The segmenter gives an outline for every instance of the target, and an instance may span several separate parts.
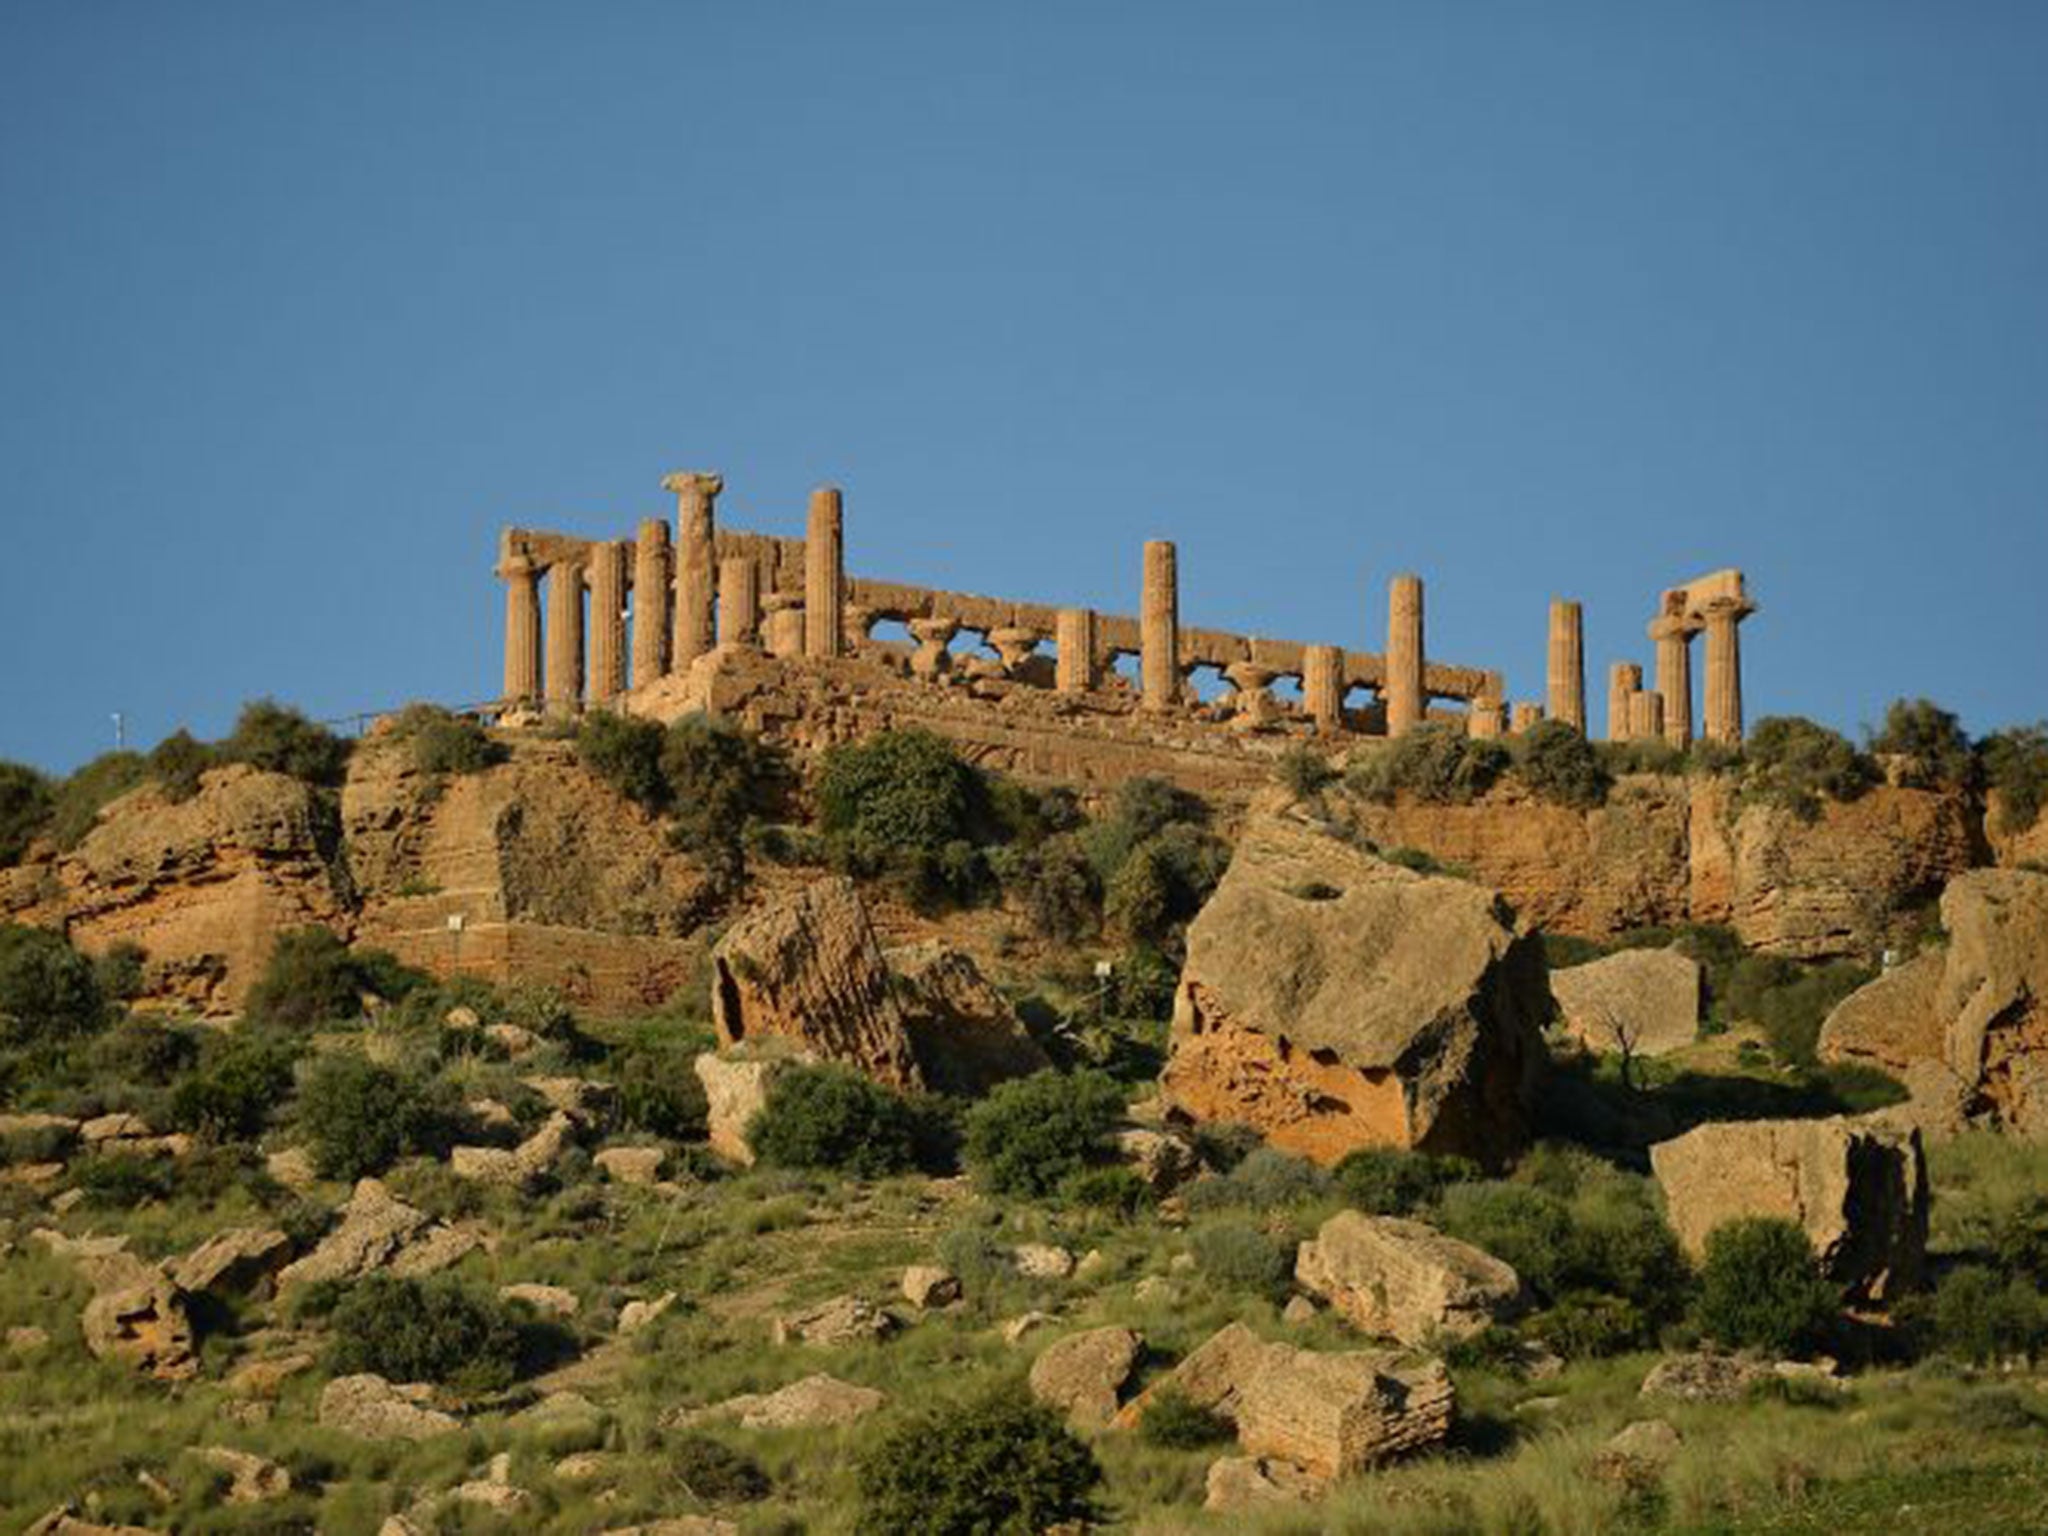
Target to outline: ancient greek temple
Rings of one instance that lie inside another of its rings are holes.
[[[722,528],[715,507],[725,485],[719,474],[679,471],[661,482],[677,499],[676,520],[643,519],[632,539],[596,540],[514,526],[502,533],[497,573],[507,584],[502,713],[571,714],[587,707],[630,708],[711,657],[756,654],[795,664],[876,663],[919,683],[996,682],[1154,719],[1224,722],[1238,729],[1401,736],[1427,720],[1457,721],[1476,738],[1523,731],[1546,717],[1587,729],[1581,604],[1551,603],[1545,701],[1508,704],[1501,671],[1435,661],[1426,654],[1423,582],[1413,574],[1393,577],[1387,596],[1385,650],[1249,636],[1182,624],[1176,545],[1159,539],[1142,546],[1137,616],[938,590],[847,573],[843,494],[831,486],[813,492],[801,539]],[[1706,735],[1739,742],[1742,728],[1737,622],[1751,612],[1740,571],[1723,571],[1666,592],[1651,635],[1657,644],[1657,689],[1642,691],[1640,666],[1619,663],[1610,676],[1610,738],[1691,740],[1689,638],[1707,632]],[[1210,668],[1228,683],[1219,700],[1198,699],[1193,676]]]

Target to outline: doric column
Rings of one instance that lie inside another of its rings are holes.
[[[1630,740],[1655,741],[1663,735],[1663,697],[1655,691],[1639,690],[1630,694],[1628,712]]]
[[[1057,615],[1056,644],[1056,688],[1061,693],[1075,694],[1093,691],[1098,683],[1096,614],[1091,608],[1066,608]]]
[[[590,625],[590,694],[593,704],[608,705],[626,689],[626,642],[625,613],[628,561],[627,544],[611,541],[594,545],[591,550],[589,619]]]
[[[1582,607],[1578,601],[1555,600],[1550,604],[1547,679],[1548,716],[1583,732],[1586,726],[1582,623]]]
[[[1181,683],[1178,644],[1177,549],[1171,541],[1154,540],[1146,542],[1143,549],[1143,578],[1141,600],[1141,672],[1144,708],[1169,709],[1180,699]]]
[[[646,519],[640,522],[635,547],[632,609],[632,682],[635,689],[649,685],[668,671],[672,600],[669,531],[664,519]]]
[[[1611,665],[1609,677],[1607,739],[1611,741],[1625,741],[1630,739],[1630,697],[1642,687],[1642,669],[1638,663],[1618,662]]]
[[[539,568],[523,550],[507,550],[501,560],[497,573],[507,581],[507,601],[504,646],[503,701],[509,706],[535,706],[540,698],[542,669],[540,603],[538,588]]]
[[[1344,653],[1341,647],[1325,644],[1312,644],[1303,648],[1302,692],[1304,709],[1321,732],[1337,732],[1343,728],[1343,699],[1345,691],[1343,680]]]
[[[712,649],[715,643],[715,498],[723,489],[722,477],[712,473],[678,472],[664,477],[663,487],[678,496],[675,568],[675,601],[670,663],[672,671],[685,672],[696,657]]]
[[[1013,624],[992,629],[987,636],[989,645],[997,652],[1004,674],[1016,678],[1035,654],[1037,645],[1043,637],[1039,630],[1024,625]]]
[[[1496,670],[1484,673],[1483,685],[1472,701],[1468,713],[1467,727],[1469,736],[1476,739],[1496,739],[1507,729],[1504,676]]]
[[[841,492],[835,487],[821,487],[811,494],[808,513],[805,556],[804,655],[815,658],[832,658],[844,655],[843,612],[844,599],[843,512]]]
[[[1513,704],[1511,710],[1511,732],[1515,735],[1522,735],[1544,720],[1545,716],[1543,706],[1531,701],[1520,701]]]
[[[1754,609],[1752,605],[1726,600],[1710,604],[1706,610],[1705,736],[1710,740],[1727,745],[1739,745],[1743,739],[1743,708],[1738,625]]]
[[[770,655],[780,658],[794,658],[804,654],[805,638],[805,601],[800,594],[773,591],[762,600],[765,647]]]
[[[906,626],[918,646],[911,659],[912,675],[927,680],[935,679],[950,671],[952,666],[952,655],[949,647],[961,628],[958,621],[949,617],[911,618]]]
[[[1387,735],[1397,737],[1423,722],[1426,714],[1423,586],[1419,577],[1412,575],[1395,576],[1390,587],[1387,649],[1385,654]]]
[[[757,644],[760,622],[759,567],[750,556],[734,556],[721,560],[718,571],[718,639],[721,646],[753,647]]]
[[[1664,738],[1680,750],[1688,747],[1692,739],[1690,643],[1694,627],[1680,616],[1667,614],[1653,621],[1648,628],[1648,635],[1655,645],[1655,668],[1656,690],[1662,700],[1662,723]]]
[[[584,685],[584,624],[583,601],[584,572],[580,562],[558,559],[548,570],[546,700],[551,713],[572,713],[580,707]]]

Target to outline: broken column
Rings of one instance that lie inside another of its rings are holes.
[[[1637,690],[1629,696],[1628,719],[1629,740],[1654,741],[1664,735],[1663,697],[1655,691]]]
[[[627,547],[623,542],[609,541],[592,546],[590,572],[590,695],[593,703],[607,705],[626,688],[626,646],[625,613],[628,561]]]
[[[1511,732],[1516,735],[1523,735],[1545,719],[1543,707],[1532,701],[1521,701],[1513,704],[1511,714]]]
[[[1706,607],[1706,643],[1705,736],[1713,742],[1738,746],[1743,738],[1743,711],[1738,624],[1754,609],[1752,605],[1726,598]]]
[[[1388,637],[1385,661],[1386,683],[1383,691],[1387,710],[1387,735],[1397,737],[1423,722],[1426,712],[1424,641],[1423,589],[1420,578],[1411,574],[1394,577],[1390,587]]]
[[[646,519],[640,522],[635,547],[633,590],[632,684],[636,689],[649,685],[667,672],[671,621],[671,582],[669,534],[665,519]]]
[[[1482,686],[1471,702],[1467,722],[1468,736],[1477,739],[1497,739],[1507,729],[1504,676],[1498,671],[1488,671],[1483,676]]]
[[[946,616],[909,619],[907,627],[917,646],[911,660],[912,675],[927,680],[936,679],[951,670],[952,658],[950,647],[960,628],[958,621]],[[1066,644],[1063,638],[1061,649],[1064,657]]]
[[[804,654],[806,624],[804,598],[797,593],[770,592],[762,601],[763,617],[762,626],[766,651],[772,656],[785,659],[798,657]]]
[[[1098,678],[1096,654],[1097,642],[1096,614],[1092,609],[1068,608],[1060,610],[1057,618],[1056,641],[1056,687],[1059,692],[1072,694],[1092,691],[1097,685]]]
[[[1153,540],[1144,544],[1141,607],[1141,672],[1144,708],[1160,710],[1172,707],[1180,697],[1181,683],[1178,649],[1177,548],[1171,541]]]
[[[1672,745],[1682,750],[1690,745],[1692,736],[1690,660],[1690,642],[1694,627],[1679,614],[1667,613],[1650,623],[1648,635],[1655,645],[1656,690],[1662,701],[1663,736]]]
[[[678,496],[675,566],[675,598],[670,664],[672,671],[685,672],[693,660],[715,646],[715,498],[723,489],[722,476],[698,472],[678,472],[663,478],[663,487]]]
[[[539,702],[541,683],[541,629],[538,584],[540,569],[524,550],[506,547],[497,572],[508,583],[504,652],[503,700],[507,706],[533,706]]]
[[[720,562],[718,576],[718,641],[721,646],[754,647],[757,643],[760,621],[759,569],[753,558],[746,556],[732,556]]]
[[[1582,626],[1582,606],[1578,601],[1555,600],[1550,603],[1547,680],[1548,716],[1583,732],[1586,726]]]
[[[1609,679],[1607,740],[1616,742],[1628,740],[1630,736],[1630,698],[1641,689],[1642,669],[1638,663],[1618,662],[1611,665]]]
[[[574,713],[580,706],[584,686],[583,569],[579,562],[559,558],[548,567],[546,698],[551,713]]]
[[[836,487],[821,487],[812,493],[808,511],[805,557],[804,628],[804,655],[814,658],[835,658],[844,654],[843,610],[844,605],[843,520],[842,495]]]
[[[1325,644],[1312,644],[1303,649],[1302,694],[1304,708],[1319,731],[1336,732],[1343,727],[1342,708],[1345,690],[1343,678],[1344,654],[1341,647]]]

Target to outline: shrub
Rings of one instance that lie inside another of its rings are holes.
[[[101,809],[138,786],[149,776],[144,759],[134,752],[118,751],[101,755],[74,772],[57,787],[52,802],[48,833],[60,849],[74,849],[95,826]]]
[[[336,1375],[371,1372],[395,1382],[436,1382],[473,1392],[500,1391],[518,1378],[526,1346],[524,1310],[446,1275],[421,1278],[372,1275],[351,1285],[331,1312],[331,1367]]]
[[[147,767],[166,799],[173,803],[181,803],[192,798],[200,789],[204,772],[219,761],[215,749],[193,737],[189,731],[182,728],[159,742],[148,755]]]
[[[1846,801],[1859,795],[1877,780],[1874,764],[1838,733],[1802,717],[1776,716],[1758,722],[1745,745],[1744,797],[1780,807],[1809,822],[1818,817],[1823,799]]]
[[[79,1161],[72,1169],[72,1184],[85,1195],[85,1203],[97,1209],[130,1210],[145,1203],[169,1198],[174,1184],[164,1160],[125,1152],[98,1153]]]
[[[1350,1205],[1369,1214],[1406,1216],[1431,1204],[1449,1185],[1479,1178],[1478,1166],[1462,1158],[1440,1156],[1391,1148],[1363,1148],[1346,1155],[1332,1171],[1339,1191]]]
[[[1052,838],[1035,847],[1008,850],[996,866],[1003,884],[1020,905],[1038,937],[1061,943],[1073,943],[1092,936],[1100,926],[1102,893],[1098,875],[1077,838],[1063,835]]]
[[[220,755],[228,760],[287,775],[316,786],[335,787],[342,783],[352,744],[311,721],[295,709],[264,699],[245,704],[229,737],[219,745]]]
[[[1547,1299],[1562,1295],[1572,1274],[1575,1258],[1575,1233],[1569,1207],[1561,1197],[1527,1185],[1494,1181],[1456,1185],[1442,1192],[1441,1223],[1444,1232],[1491,1254],[1512,1266],[1526,1283]]]
[[[2018,1389],[2006,1385],[1969,1392],[1958,1399],[1953,1407],[1956,1425],[1971,1435],[1991,1435],[2035,1430],[2041,1422],[2041,1411]]]
[[[664,1444],[670,1473],[687,1495],[714,1504],[758,1501],[772,1492],[771,1480],[756,1459],[708,1435],[690,1432]]]
[[[1561,1296],[1553,1306],[1536,1316],[1528,1326],[1533,1337],[1560,1356],[1571,1360],[1604,1357],[1643,1346],[1653,1335],[1647,1320],[1635,1303],[1623,1297],[1591,1291],[1573,1291]]]
[[[46,777],[23,763],[0,760],[0,869],[19,864],[31,841],[44,830],[53,812],[53,791]]]
[[[1730,966],[1715,998],[1724,1020],[1749,1020],[1760,1024],[1779,1059],[1791,1065],[1814,1067],[1819,1033],[1827,1015],[1843,999],[1869,981],[1875,973],[1852,961],[1843,960],[1809,967],[1782,957],[1748,954]]]
[[[31,1045],[78,1037],[99,1029],[107,1020],[107,1006],[93,964],[53,930],[14,924],[0,924],[0,1046]]]
[[[1777,1218],[1747,1217],[1723,1224],[1708,1234],[1696,1313],[1703,1332],[1728,1347],[1754,1348],[1780,1355],[1806,1351],[1815,1346],[1834,1325],[1839,1311],[1839,1296],[1819,1273],[1810,1242],[1798,1224]]]
[[[576,754],[584,767],[625,798],[658,816],[667,809],[670,793],[662,762],[666,733],[658,723],[605,710],[592,710],[585,715],[576,737]]]
[[[1190,1450],[1218,1444],[1231,1438],[1234,1432],[1230,1424],[1215,1413],[1191,1400],[1179,1386],[1169,1381],[1154,1392],[1138,1422],[1139,1438],[1147,1444],[1167,1449]]]
[[[1043,1197],[1055,1192],[1065,1180],[1095,1160],[1123,1109],[1123,1093],[1109,1077],[1089,1070],[1067,1076],[1050,1070],[1001,1084],[966,1114],[964,1157],[983,1186],[996,1193]]]
[[[1462,727],[1443,722],[1423,724],[1355,762],[1347,777],[1352,787],[1367,798],[1389,804],[1403,791],[1423,801],[1446,804],[1467,804],[1483,795],[1513,763],[1509,749],[1497,740],[1468,738]]]
[[[443,1140],[446,1124],[444,1107],[426,1085],[411,1076],[350,1053],[338,1053],[319,1060],[307,1075],[299,1095],[299,1119],[311,1146],[316,1168],[325,1177],[353,1180],[383,1171],[403,1155],[433,1149]]]
[[[846,839],[858,857],[880,866],[899,853],[941,854],[951,842],[971,842],[984,823],[988,797],[979,773],[959,757],[950,743],[928,731],[880,731],[859,742],[835,747],[825,753],[817,788],[821,819],[827,833]]]
[[[1104,1007],[1117,1018],[1160,1021],[1170,1018],[1179,977],[1178,967],[1153,946],[1140,944],[1126,951],[1114,962],[1105,992]]]
[[[92,959],[95,977],[104,997],[113,1002],[127,1003],[139,996],[143,990],[146,953],[140,945],[122,941],[111,946]]]
[[[1257,1212],[1283,1209],[1325,1196],[1331,1188],[1331,1178],[1312,1162],[1262,1145],[1249,1152],[1229,1172],[1191,1184],[1184,1198],[1189,1210],[1216,1210],[1237,1209]]]
[[[1135,1170],[1126,1166],[1114,1165],[1083,1169],[1069,1176],[1062,1185],[1061,1196],[1071,1205],[1101,1212],[1122,1220],[1131,1220],[1154,1204],[1154,1192],[1150,1184]]]
[[[744,834],[753,818],[775,813],[785,795],[788,773],[780,754],[728,722],[697,712],[673,722],[663,740],[660,759],[675,843],[705,860],[715,871],[736,877],[743,869]]]
[[[1993,1364],[2020,1356],[2031,1362],[2048,1343],[2048,1304],[2030,1281],[2019,1275],[2002,1275],[1979,1264],[1959,1267],[1944,1278],[1933,1299],[1932,1316],[1935,1341],[1944,1352],[1976,1364]]]
[[[1283,753],[1276,766],[1276,779],[1295,801],[1309,801],[1340,777],[1323,755],[1306,746],[1296,745]]]
[[[1051,1411],[1029,1400],[1016,1389],[1007,1387],[963,1406],[938,1405],[904,1422],[872,1443],[855,1464],[860,1506],[854,1529],[861,1536],[992,1536],[997,1533],[1042,1531],[1066,1522],[1086,1522],[1095,1516],[1091,1494],[1103,1475],[1092,1453]]]
[[[1867,745],[1870,753],[1898,759],[1902,782],[1915,787],[1968,786],[1975,781],[1977,761],[1967,734],[1961,728],[1957,716],[1924,699],[1898,700],[1888,706],[1883,727],[1869,734]]]
[[[1541,721],[1517,740],[1513,749],[1513,772],[1532,792],[1559,805],[1589,810],[1604,803],[1613,782],[1596,749],[1583,732],[1559,720]]]
[[[1991,734],[1978,744],[1984,776],[1999,797],[1998,824],[2000,831],[2016,835],[2034,826],[2044,804],[2048,804],[2048,721],[2029,726],[2011,728]]]
[[[240,1038],[222,1045],[202,1069],[179,1082],[172,1093],[169,1107],[173,1126],[216,1142],[254,1139],[263,1131],[272,1109],[287,1097],[293,1082],[291,1053],[281,1043],[255,1038]]]
[[[414,767],[420,772],[434,775],[475,773],[505,760],[508,750],[491,736],[476,718],[458,715],[442,707],[425,703],[414,703],[400,712],[393,727],[394,736],[408,745]]]
[[[1188,1241],[1197,1271],[1212,1285],[1222,1290],[1246,1292],[1278,1301],[1289,1290],[1293,1268],[1293,1245],[1279,1242],[1251,1220],[1235,1217],[1222,1217],[1193,1228]]]
[[[746,1129],[747,1142],[764,1163],[786,1167],[836,1170],[868,1179],[908,1171],[917,1165],[919,1130],[916,1113],[903,1097],[846,1068],[835,1066],[799,1066],[783,1073],[770,1084],[763,1107]]]
[[[382,959],[354,953],[337,935],[324,927],[310,926],[279,932],[261,973],[244,1002],[244,1017],[261,1024],[298,1029],[356,1019],[361,1013],[363,993],[383,994],[378,983],[404,991],[404,982],[395,980]]]
[[[708,1133],[708,1100],[693,1067],[696,1055],[710,1042],[700,1036],[677,1041],[644,1039],[615,1051],[610,1062],[618,1091],[619,1123],[623,1129],[685,1142],[703,1141]]]
[[[1138,843],[1107,883],[1104,904],[1104,915],[1116,929],[1138,942],[1157,944],[1196,914],[1219,882],[1230,858],[1228,846],[1203,828],[1184,822],[1172,825]]]

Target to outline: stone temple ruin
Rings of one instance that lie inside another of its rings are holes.
[[[604,706],[665,719],[693,708],[713,708],[763,728],[830,742],[882,725],[922,724],[960,740],[976,758],[1016,771],[1102,781],[1133,772],[1166,772],[1184,781],[1239,778],[1296,737],[1401,736],[1424,721],[1454,721],[1476,738],[1523,732],[1545,717],[1587,730],[1581,604],[1551,603],[1545,701],[1508,702],[1502,671],[1437,661],[1426,653],[1422,580],[1405,574],[1391,580],[1384,651],[1243,635],[1182,624],[1174,543],[1146,542],[1137,617],[940,590],[848,574],[842,492],[829,486],[812,493],[803,539],[721,528],[715,510],[724,482],[716,473],[678,472],[661,483],[679,499],[674,531],[659,517],[641,521],[634,539],[601,540],[517,527],[503,531],[497,573],[508,584],[501,715],[509,724]],[[1665,591],[1648,632],[1655,645],[1655,688],[1644,690],[1639,663],[1617,662],[1609,672],[1608,740],[1659,739],[1683,748],[1693,740],[1691,637],[1706,632],[1705,738],[1731,744],[1743,737],[1738,623],[1754,611],[1739,570],[1722,570]],[[1202,700],[1192,679],[1211,668],[1229,685],[1216,699]]]

